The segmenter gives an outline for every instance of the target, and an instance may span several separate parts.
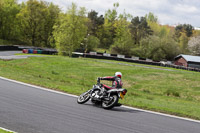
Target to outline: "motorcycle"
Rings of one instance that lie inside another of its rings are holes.
[[[95,104],[99,104],[105,109],[111,109],[116,106],[118,106],[119,103],[118,102],[119,98],[124,99],[125,94],[126,96],[127,90],[122,88],[118,89],[117,88],[115,89],[106,90],[100,82],[101,81],[97,80],[97,84],[92,86],[94,87],[93,88],[82,94],[77,98],[77,103],[80,104],[86,103],[90,98],[91,100],[91,102]]]

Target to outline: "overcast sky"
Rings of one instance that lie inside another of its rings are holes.
[[[114,3],[118,2],[119,4],[118,12],[121,13],[125,10],[126,12],[134,16],[132,17],[139,16],[143,16],[148,13],[151,12],[158,17],[160,23],[163,24],[175,25],[180,24],[190,24],[195,27],[200,27],[200,0],[46,0],[44,1],[52,2],[57,5],[64,11],[66,11],[68,6],[70,6],[72,2],[76,3],[78,6],[85,7],[89,11],[92,9],[100,13],[98,14],[100,15],[104,15],[107,10],[113,8],[113,3]],[[18,0],[19,2],[26,1],[28,0]]]

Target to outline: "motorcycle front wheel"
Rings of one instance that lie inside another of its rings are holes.
[[[87,92],[85,92],[78,97],[77,99],[77,103],[82,104],[86,102],[90,99],[90,94],[88,90]]]
[[[110,100],[108,101],[103,101],[102,103],[102,107],[105,109],[111,109],[118,103],[118,99],[119,99],[117,95],[113,94],[115,95],[111,95],[110,98]]]

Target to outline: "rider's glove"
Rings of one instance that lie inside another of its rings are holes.
[[[97,79],[97,82],[100,82],[101,78],[99,76]]]

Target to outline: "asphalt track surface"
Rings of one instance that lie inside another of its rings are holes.
[[[13,55],[17,53],[22,53],[22,51],[0,51],[0,56],[9,56]]]
[[[1,127],[15,131],[19,133],[199,133],[200,129],[200,123],[191,121],[174,118],[169,117],[150,113],[127,108],[122,107],[118,107],[111,110],[105,110],[100,107],[94,105],[89,101],[85,104],[81,105],[76,103],[76,97],[66,95],[61,93],[57,93],[49,91],[43,90],[33,86],[29,86],[16,83],[2,79],[0,79],[0,127]]]
[[[14,54],[21,53],[23,52],[21,51],[0,51],[0,59],[7,60],[18,59],[22,59],[30,57],[42,57],[42,54],[41,56],[39,55],[16,55]]]

